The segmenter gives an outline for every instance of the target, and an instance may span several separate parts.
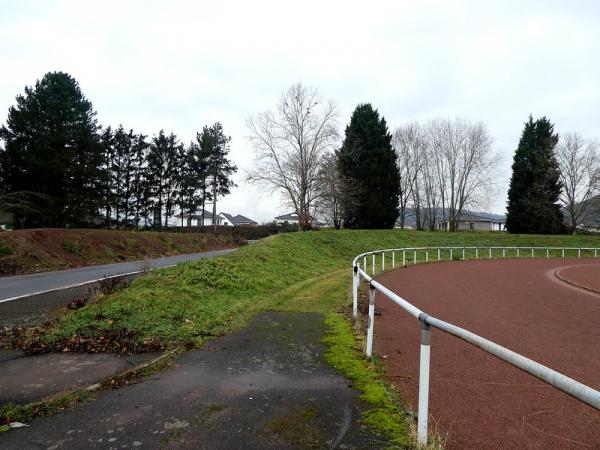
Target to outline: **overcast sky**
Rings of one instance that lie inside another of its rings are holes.
[[[511,161],[524,122],[530,114],[549,117],[559,133],[573,130],[587,137],[600,138],[600,5],[595,1],[495,1],[388,1],[237,1],[15,1],[0,0],[0,122],[5,123],[7,111],[26,85],[32,85],[48,71],[63,70],[74,76],[98,113],[98,120],[103,126],[120,124],[151,136],[162,128],[189,142],[204,125],[220,121],[231,138],[231,157],[241,170],[236,177],[239,187],[220,203],[219,211],[243,214],[261,222],[288,211],[278,198],[245,184],[243,170],[251,165],[253,152],[246,138],[245,118],[273,107],[283,90],[296,81],[316,88],[339,106],[341,132],[357,103],[371,102],[387,120],[390,130],[411,120],[455,116],[486,123],[503,160],[498,178],[501,188],[497,199],[486,209],[503,213]]]

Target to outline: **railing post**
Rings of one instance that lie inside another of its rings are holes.
[[[531,251],[531,258],[534,258],[534,248],[532,248]]]
[[[417,263],[417,250],[415,249],[413,253],[413,265],[416,265]]]
[[[517,247],[517,255],[516,255],[518,259],[520,256],[520,249],[521,248]]]
[[[598,258],[597,257],[597,249],[594,249],[594,259]]]
[[[426,263],[430,262],[429,261],[429,252],[427,248],[426,250]]]
[[[421,324],[420,368],[419,375],[418,409],[417,438],[417,444],[424,447],[427,443],[428,421],[428,405],[429,389],[430,367],[430,353],[431,331],[430,327],[426,322],[427,315],[423,315],[419,317]]]
[[[392,268],[395,269],[395,252],[392,252]]]
[[[402,257],[403,257],[403,261],[402,266],[405,267],[406,267],[406,250],[403,250]]]
[[[373,253],[372,258],[372,275],[375,275],[375,253]]]
[[[465,258],[465,249],[463,246],[462,251],[462,259],[464,262]]]
[[[383,252],[382,255],[382,272],[386,271],[385,270],[385,252]]]
[[[581,250],[582,249],[578,248],[578,259],[582,258],[581,257]]]
[[[562,257],[564,260],[565,256],[565,250],[566,249],[562,248]]]
[[[479,257],[478,254],[479,256],[478,249],[478,248],[475,249],[476,255],[476,259],[479,259]]]
[[[453,250],[454,249],[450,248],[450,259],[452,262],[453,258]]]
[[[358,289],[360,280],[359,277],[358,267],[356,264],[353,268],[353,317],[356,318],[358,314]]]
[[[366,274],[367,271],[367,258],[365,255],[363,258],[363,269]]]
[[[549,250],[550,249],[546,248],[546,257],[548,260],[549,256]]]
[[[437,250],[437,259],[439,262],[441,258],[440,257],[441,255],[439,247]]]
[[[504,247],[502,250],[502,257],[505,258],[506,256],[506,250]]]
[[[369,314],[368,323],[367,339],[366,350],[366,356],[371,359],[372,355],[373,339],[374,330],[375,308],[375,295],[376,291],[374,287],[370,283],[369,288],[369,305],[368,316]]]
[[[489,259],[492,259],[492,249],[490,246],[489,251]]]

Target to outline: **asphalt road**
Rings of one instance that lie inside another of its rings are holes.
[[[43,292],[72,286],[101,279],[107,276],[136,272],[143,269],[143,261],[109,264],[60,271],[48,272],[0,278],[0,303],[16,300],[21,297]],[[180,255],[150,260],[150,269],[172,266],[184,262],[223,255],[231,252],[236,249],[226,249],[199,253]]]

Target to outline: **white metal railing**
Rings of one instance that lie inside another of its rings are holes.
[[[518,258],[553,257],[588,257],[597,258],[599,249],[595,248],[529,247],[513,247],[479,246],[473,247],[452,246],[448,247],[419,247],[377,250],[360,254],[353,259],[353,314],[356,319],[358,312],[358,294],[361,278],[369,283],[369,299],[366,353],[369,359],[372,355],[375,312],[375,297],[377,290],[421,322],[421,336],[418,403],[417,444],[421,446],[427,444],[431,326],[463,340],[534,376],[600,411],[600,392],[560,373],[458,326],[448,323],[429,315],[373,279],[377,272],[378,258],[380,273],[386,270],[386,254],[391,257],[391,269],[421,262],[501,258],[514,257]],[[371,265],[371,276],[367,271]]]

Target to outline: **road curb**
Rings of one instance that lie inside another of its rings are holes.
[[[562,270],[563,269],[558,269],[555,273],[556,278],[566,283],[571,285],[585,290],[596,294],[600,294],[600,290],[595,289],[584,285],[579,284],[568,279],[560,274],[560,270]]]
[[[23,408],[39,406],[52,401],[63,396],[72,395],[83,392],[94,393],[111,387],[112,381],[116,379],[122,379],[151,366],[158,364],[175,356],[184,351],[179,347],[172,350],[168,351],[153,359],[139,364],[124,371],[105,377],[100,381],[84,387],[77,387],[52,393],[38,400],[20,405]],[[52,411],[46,414],[37,414],[32,416],[31,420],[41,417],[45,417],[60,413],[63,409]],[[118,384],[116,389],[121,388]],[[1,408],[6,405],[0,405]]]
[[[89,392],[95,392],[103,389],[113,380],[117,378],[122,378],[135,373],[141,370],[159,363],[183,351],[181,348],[177,348],[162,354],[153,360],[141,363],[124,371],[105,378],[102,381],[77,390],[85,390]]]

